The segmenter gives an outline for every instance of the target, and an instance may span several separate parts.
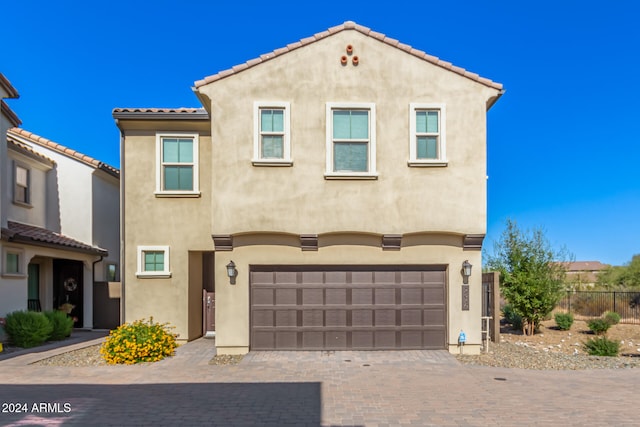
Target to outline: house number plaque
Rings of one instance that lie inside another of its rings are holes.
[[[469,285],[462,285],[462,310],[469,310]]]

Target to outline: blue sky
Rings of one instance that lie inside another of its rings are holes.
[[[517,221],[521,228],[543,228],[552,245],[565,247],[579,260],[596,260],[617,265],[628,262],[640,249],[640,77],[637,72],[640,60],[640,2],[629,0],[607,2],[582,0],[520,2],[511,0],[438,2],[434,1],[378,3],[367,1],[282,2],[154,1],[6,1],[2,6],[3,51],[0,55],[0,70],[20,92],[22,98],[8,101],[26,129],[119,167],[119,135],[110,112],[114,107],[200,107],[190,88],[195,81],[341,23],[351,20],[505,85],[506,93],[488,113],[488,234],[485,243],[489,250],[502,231],[506,217]]]

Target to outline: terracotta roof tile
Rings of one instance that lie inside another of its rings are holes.
[[[185,114],[201,113],[206,111],[202,108],[190,108],[183,107],[179,108],[117,108],[113,109],[113,113],[175,113]]]
[[[29,244],[60,247],[65,249],[87,253],[92,253],[98,255],[107,255],[108,251],[104,249],[84,243],[63,235],[44,228],[25,224],[12,221],[8,221],[7,228],[2,228],[2,238],[11,241],[15,241]]]
[[[499,90],[503,90],[503,85],[481,77],[474,73],[469,72],[462,68],[454,66],[450,63],[405,44],[399,42],[395,39],[387,37],[384,34],[373,31],[369,28],[358,24],[352,21],[347,21],[341,25],[332,27],[327,30],[315,34],[311,37],[303,38],[298,42],[290,44],[283,48],[276,49],[272,52],[266,54],[260,55],[259,59],[253,59],[248,61],[241,67],[235,66],[230,69],[224,70],[195,82],[195,87],[197,88],[242,71],[257,65],[263,62],[287,53],[304,45],[317,41],[336,33],[347,30],[354,30],[371,37],[391,46],[396,47],[433,64],[452,71],[486,86]]]
[[[34,150],[29,145],[25,144],[13,139],[7,138],[8,147],[12,148],[18,151],[20,151],[27,155],[46,162],[54,166],[56,163],[54,160]]]
[[[74,150],[53,141],[20,128],[14,127],[7,132],[7,137],[20,141],[20,138],[27,141],[55,151],[80,161],[97,169],[100,169],[114,176],[119,178],[120,174],[119,169]]]

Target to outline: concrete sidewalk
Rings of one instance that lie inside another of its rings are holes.
[[[640,370],[546,371],[530,371],[460,365],[451,355],[441,352],[336,352],[324,355],[320,352],[252,353],[238,365],[216,366],[207,364],[215,353],[215,340],[199,339],[179,347],[175,357],[151,364],[128,366],[68,367],[51,367],[0,362],[0,403],[26,403],[27,412],[0,411],[0,426],[40,425],[84,426],[89,425],[209,425],[232,426],[236,425],[381,426],[488,426],[566,425],[571,426],[637,426],[637,385],[640,380]],[[48,411],[34,411],[34,404],[43,406]]]

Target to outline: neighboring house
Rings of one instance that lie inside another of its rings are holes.
[[[13,127],[3,132],[2,174],[1,211],[2,216],[0,274],[0,318],[15,310],[41,310],[66,309],[75,320],[74,327],[95,328],[111,328],[119,324],[119,247],[119,170],[66,147],[17,127]]]
[[[566,263],[566,279],[568,284],[574,289],[578,290],[588,288],[592,288],[597,283],[598,275],[601,271],[609,267],[609,265],[596,261],[576,261]]]
[[[486,112],[504,92],[500,85],[354,23],[348,22],[194,83],[194,91],[205,108],[155,109],[116,108],[113,115],[121,132],[124,315],[127,321],[148,317],[174,324],[180,339],[190,340],[214,329],[219,354],[245,353],[250,350],[445,349],[456,353],[460,331],[466,332],[466,352],[479,352],[481,341],[481,248],[486,229]],[[215,305],[215,322],[203,314],[203,294]],[[465,261],[474,267],[469,278],[461,274]]]

